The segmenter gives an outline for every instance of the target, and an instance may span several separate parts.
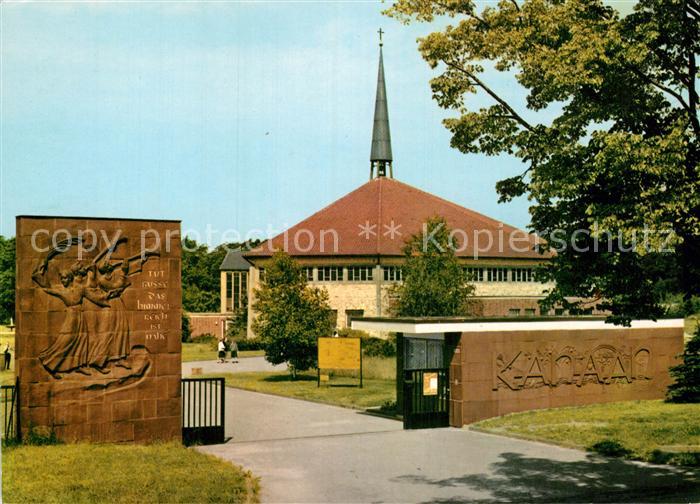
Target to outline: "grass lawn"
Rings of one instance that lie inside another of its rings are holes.
[[[174,443],[144,446],[72,444],[45,446],[20,446],[2,449],[3,500],[7,502],[80,503],[104,502],[119,503],[164,502],[259,502],[259,480],[239,467]]]
[[[700,451],[700,404],[668,404],[661,401],[628,401],[622,402],[516,413],[479,422],[472,426],[478,429],[497,434],[509,435],[547,442],[645,461],[694,465],[700,464],[700,455],[685,455],[681,453]]]
[[[237,388],[271,394],[358,409],[363,409],[382,406],[395,401],[395,392],[396,384],[391,363],[392,359],[374,359],[375,363],[367,358],[367,372],[364,376],[362,388],[357,387],[359,379],[348,376],[332,376],[329,382],[322,382],[321,387],[317,387],[317,376],[316,371],[300,372],[296,380],[292,380],[289,372],[264,372],[226,373],[215,376],[223,376],[226,380],[226,385]]]
[[[213,360],[218,359],[216,349],[212,347],[211,343],[182,343],[182,362]],[[251,350],[247,351],[239,351],[239,358],[253,357],[260,356],[264,356],[264,351],[260,350]]]

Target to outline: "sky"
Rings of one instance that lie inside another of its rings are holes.
[[[441,110],[432,98],[428,80],[435,75],[418,53],[416,39],[440,28],[439,24],[404,25],[381,14],[388,5],[373,1],[323,2],[141,2],[93,3],[71,2],[1,2],[0,7],[0,235],[14,236],[15,215],[65,215],[182,220],[182,230],[211,245],[250,235],[270,235],[289,227],[367,181],[378,59],[378,28],[384,31],[384,60],[396,179],[523,229],[529,222],[527,199],[499,205],[494,183],[524,170],[520,161],[508,156],[463,155],[449,146],[450,136],[440,121],[454,112]],[[522,102],[523,93],[508,75],[489,73],[490,84],[507,98]],[[470,108],[491,105],[488,97],[469,98]]]

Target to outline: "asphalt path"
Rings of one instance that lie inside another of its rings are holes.
[[[263,502],[280,503],[313,502],[661,502],[696,502],[700,500],[700,471],[611,459],[576,450],[453,428],[403,431],[401,423],[348,409],[227,388],[226,434],[231,439],[224,444],[196,448],[243,466],[261,478]]]

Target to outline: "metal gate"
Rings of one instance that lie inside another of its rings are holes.
[[[225,425],[225,383],[224,378],[183,378],[181,383],[183,404],[182,411],[182,433],[183,443],[187,445],[196,444],[219,444],[225,441],[224,429]]]
[[[403,379],[404,387],[404,429],[414,429],[444,427],[449,426],[449,391],[448,370],[444,368],[405,370]]]
[[[18,408],[18,400],[19,380],[16,379],[15,385],[4,385],[0,386],[0,408],[2,411],[2,438],[6,441],[15,439],[19,439]]]

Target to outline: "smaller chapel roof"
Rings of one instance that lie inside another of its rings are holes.
[[[221,264],[219,269],[222,271],[248,271],[251,265],[243,256],[244,252],[240,248],[233,250],[229,250]]]

